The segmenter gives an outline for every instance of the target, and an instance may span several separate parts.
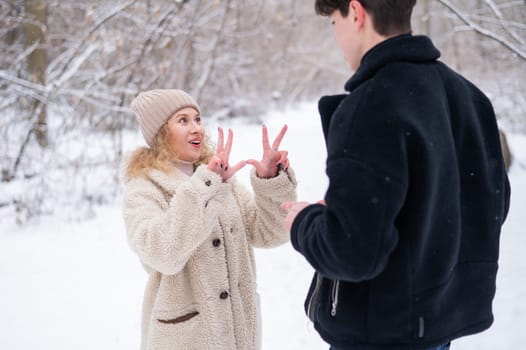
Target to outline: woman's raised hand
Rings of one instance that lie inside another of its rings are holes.
[[[271,178],[277,176],[280,169],[286,170],[289,166],[288,153],[287,151],[279,150],[279,146],[287,130],[287,125],[283,126],[280,132],[272,144],[272,146],[270,146],[267,127],[263,124],[262,131],[263,155],[261,161],[259,161],[252,159],[247,160],[246,163],[250,164],[255,167],[258,177],[263,178]]]
[[[233,137],[233,133],[231,129],[228,130],[228,135],[227,140],[225,145],[224,142],[224,137],[222,128],[218,127],[218,141],[217,145],[216,154],[209,160],[208,165],[208,169],[220,175],[223,181],[226,181],[235,174],[235,173],[246,165],[246,161],[241,161],[233,166],[229,166],[229,158],[232,146]]]

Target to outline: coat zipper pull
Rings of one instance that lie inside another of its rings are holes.
[[[340,281],[338,280],[334,281],[333,282],[332,297],[332,301],[331,316],[335,317],[336,316],[338,303],[339,285]]]
[[[332,302],[331,316],[334,316],[332,317],[336,316],[337,308],[337,302],[335,301]]]
[[[418,338],[420,338],[420,339],[424,337],[425,326],[425,322],[423,317],[419,317],[418,320]]]

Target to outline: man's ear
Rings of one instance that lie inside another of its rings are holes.
[[[355,0],[351,0],[349,4],[349,16],[352,16],[352,21],[360,28],[364,26],[365,20],[366,12],[364,8],[360,2]]]

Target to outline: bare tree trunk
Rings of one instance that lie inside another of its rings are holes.
[[[30,81],[45,86],[46,84],[46,70],[48,61],[46,44],[47,28],[47,4],[45,0],[25,0],[25,12],[32,20],[24,25],[25,48],[34,47],[32,51],[27,58],[27,72]],[[34,129],[37,142],[42,147],[46,147],[48,143],[47,136],[47,110],[45,104],[35,99],[31,104],[31,113],[36,115],[36,121]]]

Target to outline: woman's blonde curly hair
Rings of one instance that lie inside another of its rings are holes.
[[[169,172],[173,167],[173,163],[177,158],[177,153],[169,142],[168,133],[168,125],[166,122],[156,135],[151,148],[146,147],[142,147],[132,152],[128,159],[125,169],[124,176],[124,180],[127,181],[140,176],[146,177],[151,169],[156,169],[165,172]],[[214,153],[213,147],[208,142],[208,140],[205,136],[205,141],[202,145],[201,154],[198,160],[193,163],[194,169],[201,164],[207,164]]]

